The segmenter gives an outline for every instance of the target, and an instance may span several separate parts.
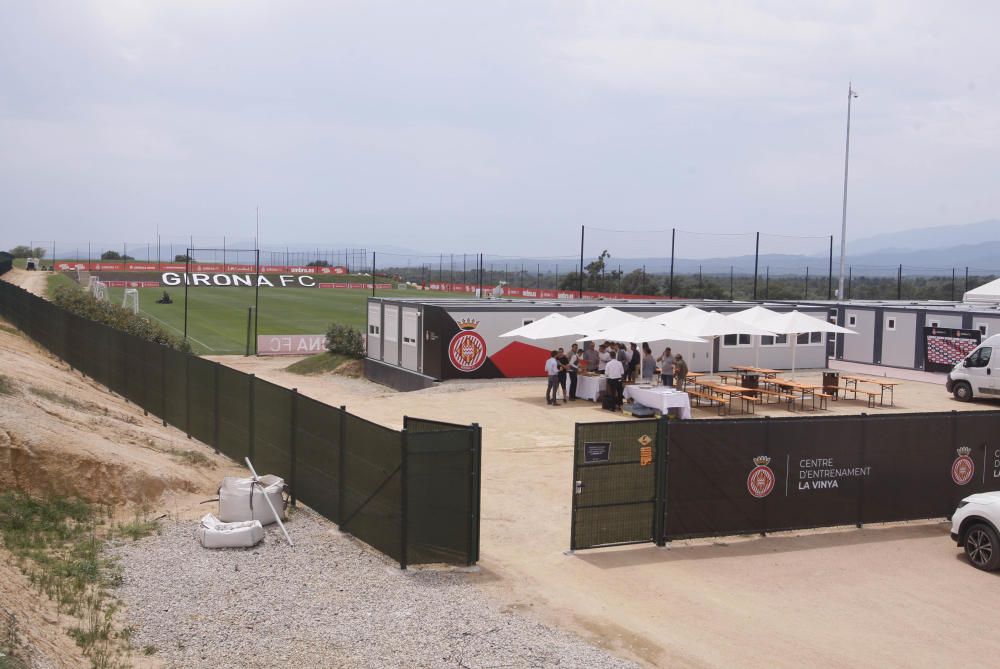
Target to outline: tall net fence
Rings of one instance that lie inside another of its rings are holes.
[[[293,495],[360,538],[405,565],[429,561],[473,564],[478,558],[479,461],[480,435],[478,426],[449,426],[445,433],[417,436],[410,448],[407,433],[381,426],[271,383],[202,358],[152,343],[72,314],[10,283],[0,280],[0,315],[73,367],[150,413],[237,461],[249,456],[260,471],[278,475],[288,480]],[[430,421],[415,423],[414,432],[420,432]]]

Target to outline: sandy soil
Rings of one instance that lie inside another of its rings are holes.
[[[481,584],[514,607],[531,612],[652,667],[823,667],[989,665],[987,658],[1000,656],[1000,637],[983,628],[981,633],[955,633],[959,625],[991,616],[992,602],[1000,593],[1000,574],[985,574],[968,566],[948,537],[948,525],[938,521],[755,537],[676,542],[664,550],[651,545],[568,553],[573,423],[616,419],[587,401],[549,408],[543,401],[544,383],[537,380],[452,383],[413,393],[398,393],[362,380],[330,376],[304,377],[281,371],[292,359],[219,358],[235,367],[333,404],[344,404],[355,414],[398,428],[405,414],[461,423],[478,422],[484,427]],[[897,390],[895,408],[868,409],[862,402],[840,401],[818,415],[864,412],[997,409],[997,403],[956,404],[940,385],[908,381]],[[788,415],[772,405],[756,415]],[[694,409],[695,418],[717,416],[714,410]],[[817,379],[819,371],[799,372],[799,379]]]
[[[187,440],[184,436],[82,376],[48,354],[5,322],[0,321],[0,374],[12,388],[12,394],[0,394],[0,487],[14,487],[37,494],[75,495],[102,504],[115,506],[123,520],[131,520],[136,509],[144,508],[151,518],[166,514],[182,518],[200,517],[205,511],[200,501],[215,497],[218,481],[224,476],[243,472],[235,465],[198,442]],[[16,614],[39,666],[67,667],[88,666],[65,630],[73,621],[56,613],[55,608],[30,585],[13,563],[13,556],[0,547],[0,605]],[[133,666],[157,666],[156,659],[133,658]],[[192,457],[199,459],[198,467],[189,463]],[[42,273],[23,272],[32,277]]]
[[[53,274],[47,271],[28,271],[13,267],[10,271],[4,274],[4,280],[19,286],[32,293],[41,297],[46,297],[47,291],[47,278]]]

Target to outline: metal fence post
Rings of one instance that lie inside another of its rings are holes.
[[[475,564],[479,558],[479,542],[480,520],[481,443],[482,427],[477,423],[472,423],[470,431],[471,443],[469,463],[470,463],[470,495],[469,512],[470,516],[469,539],[469,545],[467,555],[467,567]]]
[[[217,455],[219,452],[219,435],[220,413],[219,401],[220,393],[219,372],[221,363],[216,362],[213,371],[213,441],[212,446]]]
[[[867,443],[867,432],[868,414],[861,412],[859,421],[861,431],[860,448],[860,457],[859,462],[865,462],[866,449]],[[856,528],[861,529],[863,526],[864,513],[865,483],[865,477],[860,477],[860,490],[858,496],[858,503]]]
[[[400,568],[405,570],[407,566],[407,557],[408,539],[407,534],[408,514],[408,431],[405,427],[400,432],[400,547]]]
[[[191,439],[191,398],[190,375],[190,354],[185,354],[185,430],[188,439]]]
[[[166,411],[166,352],[167,348],[165,345],[161,345],[160,366],[160,381],[161,399],[160,406],[161,410],[160,415],[163,426],[167,426]]]
[[[296,494],[297,484],[297,469],[296,465],[297,455],[297,426],[298,404],[298,393],[297,388],[291,388],[290,406],[290,428],[289,443],[290,465],[289,469],[290,475],[290,492],[291,504],[293,507],[297,506],[297,498]]]
[[[249,374],[250,378],[248,386],[249,403],[248,420],[248,456],[251,460],[255,459],[255,374]]]
[[[573,464],[572,487],[571,498],[572,502],[571,507],[571,523],[570,552],[576,551],[576,527],[577,505],[577,495],[576,478],[579,466],[578,455],[580,438],[579,434],[580,430],[580,423],[575,423],[574,430]]]
[[[341,522],[344,517],[343,509],[344,497],[344,492],[346,487],[345,478],[345,469],[346,431],[346,418],[347,414],[345,404],[339,407],[340,414],[339,425],[338,452],[337,456],[338,460],[338,484],[336,492],[337,496],[337,517],[335,521],[338,525],[338,529],[343,530]]]
[[[669,420],[667,415],[661,415],[657,422],[655,446],[655,490],[654,513],[654,540],[657,546],[661,547],[665,546],[666,538],[665,518],[666,510],[666,481]]]

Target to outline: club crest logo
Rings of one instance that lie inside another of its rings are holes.
[[[756,465],[749,474],[747,480],[747,488],[750,494],[756,498],[763,498],[769,495],[773,490],[776,480],[773,470],[768,466],[771,460],[766,456],[758,456],[752,460]]]
[[[964,446],[957,449],[957,456],[952,465],[951,470],[951,475],[954,482],[958,485],[965,485],[971,481],[975,472],[975,464],[969,455],[971,452],[971,448]]]
[[[487,347],[485,339],[473,329],[478,326],[478,321],[471,319],[463,319],[457,322],[461,330],[451,339],[448,349],[450,361],[455,368],[463,372],[472,372],[478,369],[485,363],[487,356]]]

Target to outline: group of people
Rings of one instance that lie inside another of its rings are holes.
[[[550,357],[545,364],[545,372],[548,379],[546,398],[548,404],[557,405],[558,391],[562,391],[563,402],[576,400],[578,374],[582,371],[595,371],[607,377],[607,392],[615,398],[617,407],[623,403],[624,382],[634,382],[638,376],[645,383],[653,383],[659,363],[660,380],[664,386],[683,388],[688,371],[688,366],[682,355],[673,353],[670,347],[666,348],[660,356],[655,357],[648,343],[643,343],[640,350],[636,343],[627,344],[614,342],[605,342],[595,348],[593,342],[586,342],[583,351],[575,342],[568,353],[562,348],[550,351]],[[567,396],[567,379],[570,384]]]
[[[579,373],[581,368],[585,363],[581,356],[578,344],[574,343],[567,354],[562,347],[551,351],[550,357],[545,364],[545,371],[548,378],[548,384],[546,392],[546,399],[548,404],[557,405],[558,392],[561,388],[563,402],[575,401]],[[567,380],[570,388],[567,397]]]

